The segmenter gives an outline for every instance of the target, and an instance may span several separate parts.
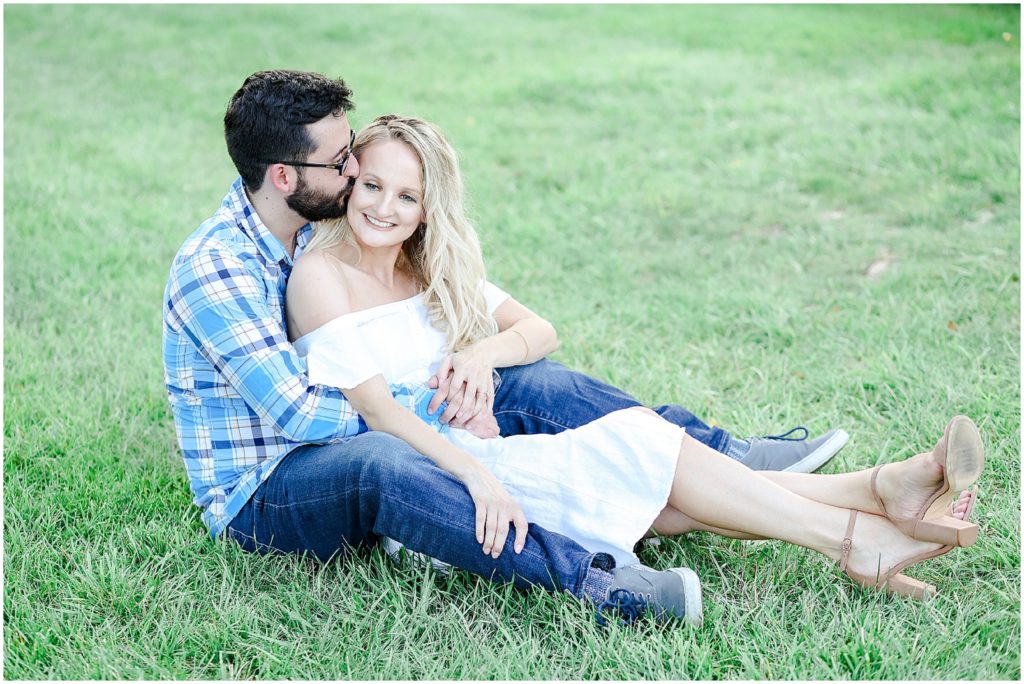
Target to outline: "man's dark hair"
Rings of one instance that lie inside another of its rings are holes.
[[[286,160],[305,161],[316,146],[304,127],[332,114],[339,116],[353,109],[352,94],[342,79],[332,79],[317,73],[287,70],[258,71],[249,76],[232,98],[224,118],[225,137],[229,154],[245,184],[252,191],[261,187],[269,163]]]

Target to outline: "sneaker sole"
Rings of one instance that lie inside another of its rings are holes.
[[[702,589],[699,578],[695,572],[688,568],[673,568],[669,570],[680,576],[684,586],[684,603],[685,615],[683,619],[685,624],[695,627],[700,627],[703,623]]]
[[[849,441],[849,436],[843,429],[837,429],[833,435],[814,451],[809,454],[799,461],[786,468],[781,472],[812,473],[820,468],[832,458]]]
[[[387,537],[382,537],[380,542],[385,552],[393,563],[397,565],[401,565],[403,552],[407,557],[415,566],[420,567],[430,564],[433,568],[435,572],[442,576],[447,576],[451,573],[452,566],[422,553],[411,551],[395,540]]]

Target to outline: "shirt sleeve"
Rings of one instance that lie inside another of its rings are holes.
[[[200,353],[241,397],[251,409],[288,439],[298,442],[327,442],[356,434],[362,429],[356,413],[338,389],[311,384],[298,357],[288,338],[279,312],[270,305],[264,280],[250,272],[242,258],[226,250],[206,250],[174,263],[165,314],[167,322],[189,337]]]
[[[342,317],[328,322],[312,333],[305,359],[309,377],[311,382],[346,389],[354,388],[377,375],[383,375],[383,371],[375,359],[364,338],[360,335],[354,319]]]
[[[489,313],[493,315],[497,308],[512,296],[504,291],[489,281],[484,281],[483,288],[485,298]]]

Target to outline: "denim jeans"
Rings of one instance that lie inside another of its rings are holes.
[[[279,465],[230,524],[226,534],[250,552],[309,553],[323,561],[386,536],[415,551],[498,582],[513,582],[522,587],[534,585],[600,601],[610,580],[611,558],[604,554],[592,554],[571,539],[531,524],[523,554],[514,555],[512,533],[497,561],[484,554],[475,538],[475,507],[463,484],[400,440],[388,434],[371,432],[331,445],[307,445],[292,451]],[[635,398],[616,388],[547,359],[529,365],[500,369],[493,410],[503,435],[561,432],[590,422],[619,409],[642,405]],[[680,405],[665,405],[653,409],[667,420],[686,429],[689,434],[718,451],[726,451],[731,436],[720,428],[708,426]]]
[[[544,359],[533,364],[499,369],[500,382],[496,388],[493,411],[503,436],[542,433],[553,434],[589,423],[614,411],[642,405],[638,400],[621,390],[550,360]],[[721,428],[709,426],[683,407],[676,405],[663,405],[652,409],[668,421],[686,429],[687,434],[715,450],[727,453],[732,436]]]
[[[475,537],[475,507],[463,483],[397,438],[382,432],[369,432],[332,445],[305,445],[288,454],[229,525],[226,534],[249,552],[307,553],[325,561],[357,547],[376,543],[380,537],[389,537],[416,551],[490,579],[525,587],[538,585],[550,591],[567,591],[578,597],[601,600],[611,578],[606,571],[615,564],[609,555],[591,553],[572,540],[531,523],[523,552],[515,555],[513,529],[498,560],[484,554]]]

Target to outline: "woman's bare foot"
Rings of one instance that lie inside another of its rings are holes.
[[[878,473],[875,484],[877,493],[885,507],[885,511],[891,518],[900,519],[917,517],[924,506],[944,481],[943,468],[935,459],[933,453],[929,452],[914,456],[904,461],[885,465]],[[872,511],[882,515],[882,510]]]
[[[925,515],[932,517],[941,514],[948,514],[948,507],[956,491],[971,487],[980,475],[984,466],[984,447],[977,426],[966,416],[955,416],[948,424],[942,437],[931,452],[920,454],[900,463],[888,464],[876,473],[875,488],[885,507],[884,511],[871,511],[886,514],[893,520],[918,519]],[[942,541],[936,537],[932,541]]]
[[[968,510],[972,495],[970,491],[964,490],[960,493],[959,497],[953,505],[953,516],[961,520],[965,519]]]

